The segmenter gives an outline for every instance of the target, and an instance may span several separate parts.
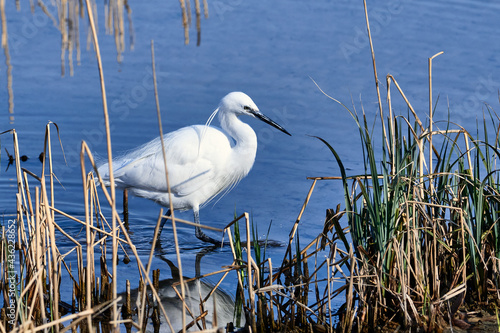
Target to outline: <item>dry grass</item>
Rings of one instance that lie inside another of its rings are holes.
[[[255,332],[303,332],[362,331],[417,327],[430,331],[454,322],[456,313],[464,310],[464,305],[499,306],[500,232],[498,221],[500,190],[496,166],[500,140],[498,121],[493,121],[496,139],[491,144],[486,133],[482,143],[462,128],[439,130],[433,129],[432,56],[429,60],[429,125],[425,127],[394,77],[387,75],[388,117],[384,119],[376,71],[374,66],[383,138],[383,157],[376,157],[365,114],[360,117],[348,109],[359,128],[365,158],[366,174],[348,177],[336,151],[325,141],[337,160],[342,177],[311,177],[312,184],[291,230],[283,259],[278,265],[260,253],[261,245],[252,240],[249,214],[243,214],[223,228],[230,241],[233,260],[214,272],[195,279],[216,275],[220,277],[207,296],[200,300],[201,316],[185,302],[188,281],[182,278],[182,264],[176,229],[177,223],[194,224],[171,216],[180,282],[172,285],[182,303],[182,330],[192,326],[210,333],[205,321],[209,299],[233,270],[238,276],[237,304],[242,307],[246,318],[246,329]],[[161,322],[173,331],[169,316],[158,295],[159,275],[151,266],[161,219],[165,217],[160,211],[147,262],[142,261],[117,210],[114,186],[106,188],[96,170],[95,160],[84,141],[81,148],[81,167],[84,219],[56,208],[52,155],[51,128],[59,130],[56,124],[49,123],[46,129],[42,175],[21,168],[16,130],[7,131],[13,136],[17,184],[17,222],[2,227],[1,250],[1,292],[5,301],[0,316],[0,332],[55,331],[115,331],[124,327],[132,331],[144,331],[149,320],[157,328]],[[317,182],[341,179],[346,200],[344,209],[327,210],[323,231],[304,247],[300,242],[299,226]],[[86,4],[101,82],[107,137],[108,158],[111,169],[112,154],[103,73],[93,15],[93,5],[87,0]],[[118,279],[117,264],[120,257],[135,257],[139,279],[137,300],[131,299],[131,282]],[[391,89],[393,83],[409,109],[407,117],[393,115]],[[79,222],[85,229],[85,239],[76,239],[59,225],[58,220]],[[345,301],[339,310],[331,307],[336,297]],[[187,23],[189,3],[182,0],[181,5]],[[239,227],[241,221],[247,242],[242,244]],[[123,300],[118,294],[118,288],[127,290]],[[348,227],[342,228],[341,219],[347,219]],[[64,291],[72,285],[71,297]],[[196,14],[200,13],[200,4],[196,1]]]

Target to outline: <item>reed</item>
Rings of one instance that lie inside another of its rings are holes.
[[[248,213],[237,216],[223,230],[205,226],[200,227],[227,233],[234,259],[212,272],[191,279],[183,277],[181,256],[176,231],[176,224],[196,225],[171,215],[167,217],[160,211],[147,263],[143,263],[117,210],[114,189],[104,187],[93,157],[85,141],[81,147],[81,168],[84,218],[67,213],[57,207],[57,179],[54,173],[52,140],[56,132],[62,150],[57,123],[47,124],[44,142],[43,167],[39,175],[20,167],[19,139],[15,130],[4,131],[0,136],[12,135],[17,188],[16,201],[17,213],[2,227],[0,242],[0,292],[5,300],[0,314],[0,332],[55,331],[116,331],[124,328],[128,331],[145,331],[150,320],[156,330],[161,325],[175,331],[158,291],[161,285],[160,270],[153,270],[152,263],[161,218],[171,220],[177,257],[176,275],[180,280],[171,285],[182,305],[182,331],[192,328],[207,332],[216,331],[218,307],[213,305],[214,328],[207,327],[209,300],[232,271],[236,275],[237,293],[235,324],[253,332],[328,332],[375,331],[421,328],[430,331],[457,324],[455,316],[467,307],[490,310],[498,323],[500,254],[500,227],[498,221],[500,206],[500,176],[496,168],[500,158],[500,118],[489,106],[481,124],[482,134],[473,135],[450,120],[440,123],[433,121],[437,103],[432,96],[432,64],[439,53],[429,58],[429,113],[427,123],[422,122],[393,75],[386,75],[387,107],[382,104],[373,43],[370,42],[380,114],[379,131],[374,132],[370,118],[324,93],[349,113],[358,128],[365,173],[349,176],[337,150],[323,138],[318,138],[331,152],[341,172],[338,177],[311,177],[312,184],[291,228],[282,259],[278,265],[266,256],[266,242],[257,241],[258,232]],[[319,235],[305,245],[300,236],[300,225],[318,181],[341,181],[345,208],[326,209],[325,223]],[[217,283],[198,300],[199,316],[187,299],[188,283],[216,275]],[[103,74],[93,13],[93,2],[86,2],[101,82],[104,119],[108,119]],[[116,268],[121,254],[125,260],[135,260],[140,280],[137,285],[119,279]],[[405,115],[397,115],[393,108],[393,85],[408,109]],[[123,8],[113,7],[107,29],[124,29],[116,18],[123,15]],[[69,222],[81,224],[85,231],[83,236],[70,235],[61,225]],[[180,1],[188,23],[190,2]],[[160,133],[161,121],[156,82],[154,82]],[[111,161],[111,139],[107,125],[107,150]],[[198,20],[201,10],[197,0],[194,6]],[[341,299],[343,304],[337,309],[332,304]],[[70,294],[60,286],[73,286]],[[154,74],[154,46],[152,42],[152,62]],[[369,32],[369,20],[365,5],[366,23]],[[165,170],[168,179],[168,161],[164,160]],[[126,290],[123,297],[118,294],[118,289]],[[117,43],[123,44],[122,37],[117,37]]]
[[[498,160],[498,135],[500,128],[500,119],[490,108],[483,121],[484,137],[474,136],[462,127],[452,125],[451,121],[444,122],[444,129],[434,129],[438,124],[434,123],[433,114],[437,105],[432,98],[432,60],[443,52],[429,58],[429,122],[424,126],[393,75],[386,75],[388,117],[384,116],[378,83],[373,45],[370,40],[381,119],[379,124],[381,137],[373,137],[373,128],[364,112],[360,115],[332,97],[325,95],[349,112],[357,126],[361,142],[365,173],[349,177],[337,151],[325,140],[318,138],[332,151],[340,170],[345,200],[345,211],[353,245],[348,244],[346,237],[341,237],[343,244],[349,251],[349,273],[346,277],[346,301],[341,310],[339,327],[342,331],[380,329],[389,329],[393,324],[404,328],[423,327],[428,330],[438,329],[453,322],[462,305],[498,304],[499,263],[498,220],[499,185],[496,167]],[[395,115],[392,108],[391,84],[395,85],[408,108],[408,116]],[[495,141],[490,143],[488,133],[491,127],[495,132]],[[369,32],[369,22],[365,4],[366,23]]]

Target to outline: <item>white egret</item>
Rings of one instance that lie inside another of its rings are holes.
[[[242,92],[231,92],[222,99],[218,107],[211,115],[206,125],[196,125],[184,127],[163,136],[170,184],[171,196],[169,196],[165,175],[162,147],[159,137],[118,158],[113,160],[113,166],[115,183],[118,188],[127,189],[131,194],[152,200],[167,208],[170,206],[170,197],[175,210],[193,210],[195,223],[199,224],[199,208],[221,193],[229,191],[243,178],[248,174],[254,163],[257,147],[257,136],[251,127],[238,118],[242,115],[248,115],[259,119],[289,135],[285,129],[259,111],[252,99]],[[205,235],[200,228],[196,226],[196,237],[203,241],[219,245],[219,242]],[[107,163],[98,167],[98,172],[109,186],[109,168]],[[211,121],[218,114],[221,129],[210,125]]]

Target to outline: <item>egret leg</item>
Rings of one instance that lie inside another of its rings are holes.
[[[168,219],[164,217],[163,219],[162,217],[162,220],[160,224],[158,235],[158,237],[160,236],[165,224],[166,224],[166,223]],[[167,212],[165,215],[169,217],[171,216],[171,211],[169,208]]]
[[[129,213],[128,210],[128,190],[126,187],[123,191],[123,221],[127,226],[128,224]]]
[[[205,242],[213,244],[217,246],[221,246],[222,243],[206,235],[199,226],[195,226],[195,234],[197,238]],[[196,224],[200,225],[199,214],[199,210],[197,209],[193,209],[194,215],[194,219]]]

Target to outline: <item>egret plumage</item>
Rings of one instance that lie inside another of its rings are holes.
[[[241,121],[238,116],[247,115],[259,119],[285,133],[291,135],[284,128],[260,112],[258,108],[251,98],[242,92],[232,92],[224,97],[205,125],[195,125],[184,127],[163,136],[169,179],[171,196],[169,196],[165,174],[162,145],[159,137],[118,158],[113,160],[113,173],[117,188],[126,189],[133,195],[152,200],[165,207],[170,207],[170,197],[174,210],[193,210],[195,223],[199,224],[199,208],[219,194],[229,191],[243,178],[248,174],[254,164],[257,148],[257,137],[254,131],[248,124]],[[109,167],[107,163],[98,167],[98,172],[109,186]],[[218,244],[221,243],[205,235],[200,228],[196,226],[196,237],[203,241]],[[209,124],[217,114],[221,128],[214,127]]]

